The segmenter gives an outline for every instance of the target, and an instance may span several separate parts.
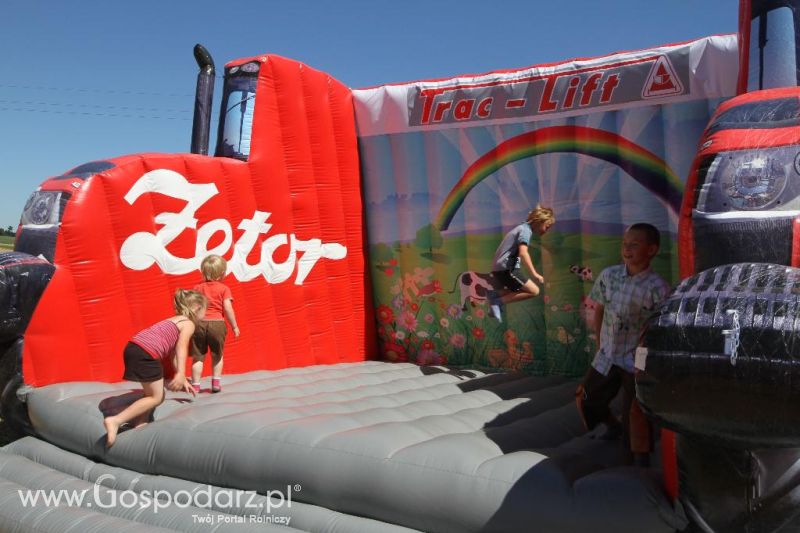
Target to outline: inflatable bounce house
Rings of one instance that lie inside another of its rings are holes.
[[[505,71],[352,90],[328,75],[289,59],[265,54],[225,64],[216,151],[207,156],[215,66],[205,48],[194,48],[199,70],[191,154],[138,154],[87,163],[42,182],[23,209],[14,252],[0,254],[0,333],[3,419],[26,435],[0,449],[0,531],[75,531],[548,532],[779,532],[800,528],[799,356],[800,268],[800,102],[797,50],[800,3],[790,0],[742,0],[739,36],[716,36],[644,50]],[[623,229],[639,221],[659,227],[663,243],[652,268],[677,287],[651,317],[637,353],[636,393],[646,413],[664,429],[653,469],[631,466],[619,443],[585,430],[575,405],[575,388],[594,355],[592,283],[603,268],[618,263]],[[170,391],[145,426],[122,432],[108,448],[103,420],[142,396],[140,385],[123,380],[123,349],[133,334],[172,313],[172,293],[201,282],[200,263],[209,253],[224,256],[241,335],[226,342],[223,391],[210,395],[205,375],[198,395]],[[506,306],[500,322],[490,312],[492,258],[500,240],[538,204],[554,208],[557,223],[531,246],[534,263],[545,278],[538,298]]]

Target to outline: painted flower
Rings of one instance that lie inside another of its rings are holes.
[[[475,311],[475,315],[479,318],[481,319],[484,318],[485,314],[484,310],[481,308],[477,308]]]
[[[429,323],[433,323],[434,319],[435,318],[433,314],[429,313],[427,313],[424,317],[425,322],[431,324]]]
[[[550,309],[551,309],[552,312],[557,312],[559,309],[557,305],[552,305]]]
[[[483,329],[478,327],[473,327],[472,330],[472,334],[477,340],[481,340],[485,337],[485,333]]]
[[[416,303],[411,303],[411,306],[410,306],[413,312],[414,310],[415,314],[419,309],[419,305]]]
[[[450,344],[457,348],[463,348],[466,343],[466,339],[464,335],[459,333],[456,333],[451,336],[450,340]]]
[[[439,323],[441,327],[446,329],[449,328],[450,323],[448,319],[444,317],[439,320]]]
[[[390,342],[386,342],[383,347],[383,352],[386,360],[394,362],[404,362],[408,361],[407,350],[401,345],[396,343]]]
[[[573,308],[572,304],[568,303],[567,303],[563,305],[562,309],[566,312],[570,312],[574,309]]]
[[[397,295],[401,293],[402,289],[402,284],[400,279],[397,279],[399,280],[390,287],[390,291],[392,295]]]
[[[437,332],[432,336],[437,339],[441,338],[441,334],[438,332]]]
[[[434,365],[441,364],[442,358],[436,351],[432,350],[421,350],[417,355],[415,362],[420,365]]]
[[[422,331],[417,331],[416,334],[419,338],[427,338],[429,337],[429,333],[427,331],[421,330]]]
[[[419,267],[415,267],[412,276],[413,280],[418,284],[426,285],[430,282],[429,278],[433,275],[435,271],[432,267],[421,268]]]
[[[388,306],[384,304],[380,304],[377,310],[378,319],[381,324],[389,324],[393,322],[395,318],[392,309]]]
[[[397,295],[396,297],[392,299],[392,305],[395,309],[402,310],[404,307],[404,300],[402,295]]]
[[[404,311],[401,316],[399,322],[402,326],[410,331],[416,330],[418,323],[414,313],[410,311]]]
[[[547,304],[550,302],[550,296],[548,295],[544,295],[543,297],[543,301],[546,305]]]
[[[566,329],[562,326],[558,326],[556,330],[556,337],[558,341],[562,344],[572,344],[575,340],[573,336],[568,333]]]
[[[462,313],[462,309],[456,304],[452,304],[448,306],[447,311],[448,315],[449,315],[453,318],[458,318],[460,317]]]
[[[393,258],[388,261],[388,265],[392,267],[393,267],[397,266],[398,262],[397,259]]]
[[[430,340],[425,339],[421,344],[420,342],[420,349],[423,350],[433,350],[435,347],[434,343]]]
[[[509,329],[504,332],[503,336],[504,342],[508,345],[516,345],[518,342],[518,338],[514,330]]]
[[[382,271],[388,276],[392,276],[394,274],[394,270],[391,268],[387,268]]]
[[[397,331],[395,337],[396,340],[402,340],[406,338],[406,333],[403,331]]]

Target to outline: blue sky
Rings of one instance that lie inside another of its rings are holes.
[[[366,1],[239,0],[235,2],[200,0],[139,0],[135,2],[3,0],[0,15],[0,178],[0,227],[16,226],[26,198],[43,180],[87,161],[140,152],[188,152],[190,140],[193,97],[197,69],[191,51],[195,43],[204,43],[214,58],[219,70],[230,59],[274,52],[328,72],[353,88],[389,83],[505,69],[647,47],[736,31],[738,3],[734,0],[636,0],[504,1],[444,0]]]

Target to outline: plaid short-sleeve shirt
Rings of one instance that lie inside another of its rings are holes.
[[[657,305],[666,298],[670,291],[670,286],[662,277],[649,269],[633,276],[629,275],[624,264],[605,268],[596,281],[589,295],[590,299],[604,306],[604,312],[599,342],[599,348],[591,365],[603,375],[607,375],[612,365],[616,365],[628,372],[634,372],[634,356],[644,324]]]

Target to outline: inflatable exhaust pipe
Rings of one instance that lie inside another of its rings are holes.
[[[215,69],[213,60],[207,49],[200,44],[196,44],[193,51],[195,59],[199,68],[197,79],[190,153],[208,155],[211,113],[214,87]]]

